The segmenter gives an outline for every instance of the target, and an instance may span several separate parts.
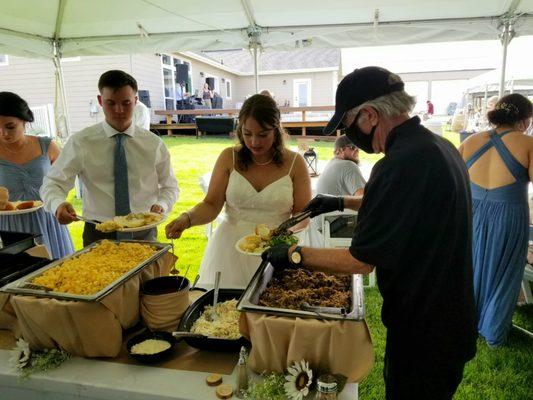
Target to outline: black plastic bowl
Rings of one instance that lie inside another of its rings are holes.
[[[157,363],[163,361],[172,353],[176,340],[172,335],[173,334],[163,331],[146,331],[142,333],[131,338],[127,343],[127,347],[128,355],[138,361],[143,363],[150,364]],[[165,341],[171,344],[169,348],[161,352],[153,354],[135,354],[131,353],[131,348],[135,345],[149,339],[156,339]]]
[[[171,293],[181,290],[187,289],[189,285],[189,280],[181,276],[165,276],[151,279],[144,282],[141,290],[143,294],[152,295],[159,295]]]
[[[227,352],[238,352],[243,345],[250,348],[250,342],[243,337],[234,340],[213,338],[197,338],[185,337],[184,339],[187,344],[198,349],[205,350]],[[181,332],[189,332],[193,324],[200,316],[207,305],[213,305],[214,290],[210,290],[199,298],[190,306],[182,317],[178,329]],[[219,293],[218,302],[222,302],[233,299],[239,300],[245,289],[219,289]]]

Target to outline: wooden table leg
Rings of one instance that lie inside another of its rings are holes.
[[[166,117],[166,121],[168,125],[172,124],[172,117],[171,115],[167,115]],[[172,131],[171,129],[167,129],[167,134],[168,136],[172,136]]]

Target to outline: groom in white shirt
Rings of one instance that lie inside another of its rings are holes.
[[[174,175],[170,159],[170,155],[165,145],[157,135],[132,123],[134,109],[138,100],[136,79],[126,73],[117,69],[103,73],[97,85],[99,90],[98,100],[103,109],[105,121],[86,128],[70,137],[60,155],[45,178],[40,192],[47,211],[55,214],[60,224],[68,224],[77,220],[76,212],[70,203],[66,201],[67,194],[73,187],[77,174],[83,186],[83,217],[99,221],[109,220],[118,215],[149,211],[163,213],[170,212],[179,194],[178,184]],[[104,233],[95,230],[94,225],[85,223],[83,237],[84,246],[103,238],[127,238],[124,234]],[[152,229],[129,234],[131,238],[143,240],[156,240],[157,229]]]

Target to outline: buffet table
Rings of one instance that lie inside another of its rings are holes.
[[[87,359],[75,357],[67,361],[57,369],[44,373],[35,374],[28,380],[19,379],[17,373],[13,371],[9,363],[10,352],[6,350],[0,350],[0,390],[2,399],[33,400],[99,399],[114,400],[171,400],[203,400],[216,399],[214,388],[205,384],[206,373],[185,371],[162,368],[155,366],[133,365],[110,362],[101,360]],[[358,384],[347,384],[344,390],[338,396],[338,400],[358,400]],[[232,384],[236,381],[233,372],[232,375],[223,375],[224,382]],[[261,379],[255,375],[253,379]]]

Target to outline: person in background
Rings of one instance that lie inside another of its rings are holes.
[[[317,249],[309,247],[278,245],[267,249],[261,256],[277,269],[300,267],[332,273],[348,274],[359,273],[367,274],[376,269],[377,284],[383,299],[381,314],[387,333],[384,363],[384,375],[387,399],[450,400],[461,382],[465,363],[474,357],[476,350],[475,316],[472,281],[471,208],[468,173],[459,153],[451,143],[422,126],[418,116],[409,118],[416,100],[404,91],[404,84],[398,75],[380,67],[365,67],[348,74],[337,87],[335,113],[324,133],[332,133],[342,126],[352,142],[367,153],[384,153],[384,157],[376,163],[364,190],[364,197],[318,195],[305,207],[314,216],[347,208],[358,210],[358,221],[350,248]]]
[[[434,107],[433,103],[429,100],[428,99],[426,103],[427,105],[427,111],[426,111],[428,116],[432,116],[434,113]]]
[[[105,120],[72,135],[67,142],[63,151],[56,161],[46,177],[40,192],[47,211],[54,213],[60,224],[68,224],[78,219],[72,204],[65,200],[74,183],[75,177],[79,176],[83,190],[83,216],[97,221],[105,221],[117,216],[149,211],[160,213],[170,212],[179,194],[177,182],[174,176],[169,153],[162,140],[157,135],[133,124],[133,111],[137,101],[137,83],[133,77],[121,70],[110,70],[101,75],[98,84],[99,93],[98,100],[104,111]],[[103,233],[96,230],[93,224],[85,223],[83,234],[83,242],[84,246],[101,239],[129,238],[139,240],[156,240],[157,228],[127,234],[121,233]]]
[[[345,135],[341,135],[336,140],[334,146],[334,156],[325,167],[318,179],[317,188],[317,193],[327,194],[341,196],[347,195],[352,196],[362,195],[364,187],[366,183],[359,168],[359,150],[355,144]]]
[[[235,248],[236,242],[243,237],[254,233],[257,224],[266,224],[273,229],[293,214],[300,212],[311,198],[310,178],[303,157],[285,147],[280,111],[273,99],[267,96],[256,94],[245,101],[239,113],[237,131],[238,145],[224,149],[215,164],[205,199],[166,226],[167,238],[179,238],[185,230],[192,226],[206,224],[214,220],[224,208],[223,222],[219,224],[208,242],[200,267],[200,285],[213,285],[216,270],[222,271],[220,283],[222,287],[246,287],[260,264],[256,257],[239,253]]]
[[[272,98],[274,98],[274,96],[273,94],[270,90],[266,89],[262,89],[259,93],[259,94],[268,96]]]
[[[206,81],[203,86],[202,97],[204,104],[210,108],[212,108],[212,100],[214,96],[214,93],[212,87],[211,89],[209,85]]]
[[[459,150],[468,167],[473,201],[473,246],[474,288],[477,316],[477,329],[491,347],[504,345],[512,324],[512,316],[518,297],[527,257],[527,250],[529,235],[528,185],[533,175],[533,138],[524,134],[531,125],[533,109],[531,102],[521,94],[513,94],[502,97],[492,110],[488,112],[488,119],[494,128],[471,136],[461,146]]]
[[[134,109],[133,118],[134,124],[146,130],[150,131],[150,125],[151,121],[150,110],[144,103],[138,100],[136,104]]]
[[[328,163],[319,177],[317,183],[316,192],[320,194],[326,194],[338,196],[362,196],[366,182],[359,168],[359,150],[349,138],[345,135],[341,135],[335,140],[334,149],[334,157]],[[330,234],[341,234],[337,231],[343,230],[342,237],[351,237],[353,233],[353,227],[355,224],[356,216],[343,216],[338,218],[328,217],[330,220]],[[322,229],[322,221],[321,216],[313,219],[308,232],[310,245],[313,247],[324,247],[324,239]],[[345,230],[347,224],[352,227]]]
[[[43,182],[44,177],[61,152],[58,147],[49,137],[38,137],[25,134],[26,125],[34,121],[34,116],[27,103],[15,93],[7,92],[0,92],[0,186],[7,188],[9,201],[40,200],[39,190]],[[74,252],[73,245],[67,227],[58,224],[57,220],[42,208],[34,212],[20,215],[0,216],[0,230],[21,232],[38,234],[43,235],[37,240],[45,245],[51,257],[55,259],[64,257]]]

